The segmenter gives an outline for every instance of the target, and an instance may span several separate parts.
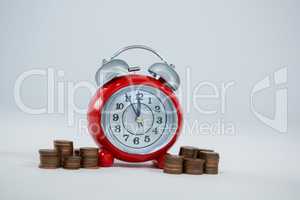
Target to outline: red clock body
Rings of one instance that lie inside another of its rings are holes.
[[[99,155],[99,164],[102,166],[111,166],[115,158],[129,162],[142,162],[152,160],[156,161],[159,167],[163,166],[163,158],[167,151],[175,142],[179,135],[182,125],[182,114],[179,102],[172,89],[163,81],[149,76],[141,75],[128,75],[115,78],[99,88],[91,100],[88,109],[88,127],[91,135],[100,148]]]

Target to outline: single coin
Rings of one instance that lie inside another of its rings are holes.
[[[66,144],[73,145],[73,141],[60,139],[58,140],[54,140],[54,144]]]
[[[79,168],[82,166],[78,163],[64,163],[63,167],[66,168],[76,168],[74,169]]]
[[[40,155],[51,156],[58,156],[58,151],[54,149],[40,149],[39,152]]]
[[[56,165],[45,165],[41,164],[40,163],[39,168],[44,169],[56,169],[60,167]]]
[[[48,165],[60,165],[61,161],[60,163],[60,160],[42,160],[41,159],[40,164],[46,165],[50,164]]]
[[[184,164],[189,165],[203,165],[205,161],[203,159],[193,158],[184,158]]]
[[[82,161],[81,166],[98,166],[98,162],[83,162]]]
[[[218,169],[210,169],[212,170],[205,169],[204,172],[206,174],[218,174]]]
[[[201,151],[200,150],[199,155],[200,157],[206,160],[211,159],[219,159],[219,154],[216,152]]]
[[[163,171],[164,173],[173,174],[182,174],[182,170],[178,169],[174,169],[164,168]]]
[[[82,162],[83,161],[86,161],[95,162],[93,161],[98,162],[98,157],[81,157]]]
[[[173,164],[165,163],[164,166],[164,168],[181,168],[184,166],[182,164],[178,165],[179,164]]]
[[[214,167],[212,168],[217,168],[218,166],[218,164],[214,164],[206,163],[203,165],[207,168]]]
[[[68,161],[72,162],[73,161],[80,162],[81,158],[80,156],[68,156],[70,157],[66,157],[65,160],[65,161],[70,162]]]
[[[183,156],[174,155],[168,154],[166,154],[164,158],[165,163],[169,163],[172,164],[170,163],[176,164],[180,164],[180,166],[183,162]]]
[[[95,166],[93,167],[82,167],[85,169],[99,169],[99,166]]]
[[[201,151],[208,152],[214,152],[214,150],[210,149],[206,149],[200,148],[202,149],[198,149],[197,152],[197,157],[201,159],[203,159],[203,157],[200,153]]]

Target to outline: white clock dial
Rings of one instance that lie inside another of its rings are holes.
[[[143,85],[137,86],[128,86],[118,91],[111,96],[105,105],[101,115],[101,124],[106,136],[112,144],[121,150],[129,153],[144,154],[150,153],[161,148],[169,142],[174,135],[178,125],[177,113],[173,103],[170,98],[157,88]]]

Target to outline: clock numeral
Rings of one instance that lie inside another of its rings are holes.
[[[156,105],[158,106],[155,106],[154,110],[155,108],[155,112],[160,112],[160,108],[161,110],[160,106]]]
[[[117,114],[113,114],[113,121],[118,121],[119,119],[119,115]]]
[[[144,141],[148,143],[149,141],[150,143],[150,138],[147,134],[144,139]]]
[[[158,117],[156,122],[159,124],[162,124],[162,117]]]
[[[115,128],[115,132],[119,132],[117,133],[121,132],[121,126],[120,125],[116,125]]]
[[[148,102],[148,104],[152,104],[152,101],[151,97],[149,97]]]
[[[126,92],[125,97],[125,101],[127,102],[131,102],[131,96],[128,96]]]
[[[133,143],[136,145],[138,145],[140,143],[139,138],[140,137],[136,137],[133,139]]]
[[[152,132],[156,134],[158,134],[158,128],[157,127],[153,129]]]
[[[143,93],[138,92],[136,95],[136,99],[139,100],[143,100]]]
[[[126,143],[129,137],[129,135],[128,134],[124,134],[123,137],[125,139]]]
[[[124,104],[122,103],[117,103],[116,106],[117,111],[118,110],[122,110],[124,108]]]

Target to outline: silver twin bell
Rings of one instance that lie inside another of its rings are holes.
[[[163,80],[165,84],[169,87],[174,91],[178,90],[180,83],[180,79],[175,69],[174,65],[167,63],[157,52],[150,48],[146,46],[140,45],[134,45],[128,46],[123,48],[118,51],[111,57],[109,61],[103,60],[102,66],[98,69],[95,75],[95,79],[98,86],[101,87],[106,83],[117,77],[127,75],[131,72],[140,70],[140,67],[130,67],[125,61],[120,59],[115,58],[125,51],[132,49],[143,49],[151,52],[161,59],[162,62],[155,63],[151,65],[148,69],[148,71],[154,78]]]

